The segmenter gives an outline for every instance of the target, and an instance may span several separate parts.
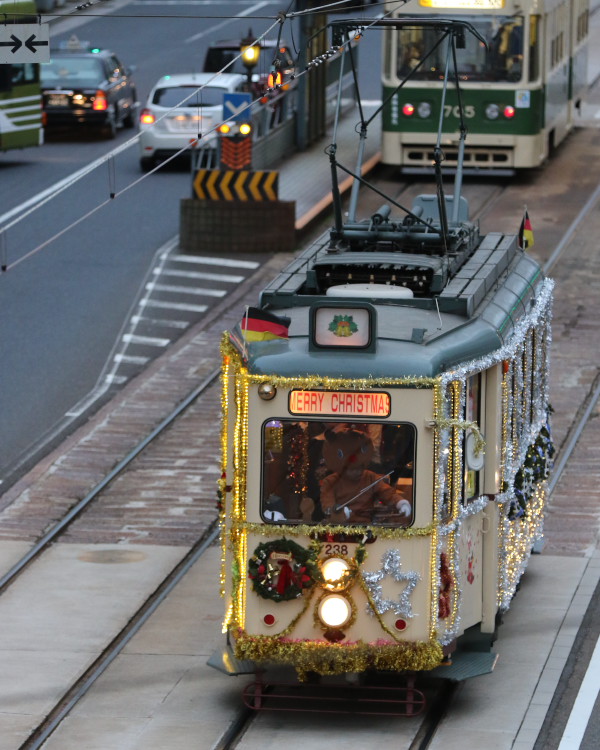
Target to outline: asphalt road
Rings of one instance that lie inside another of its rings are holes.
[[[9,270],[0,276],[0,378],[0,482],[0,491],[6,489],[14,466],[28,467],[50,447],[86,417],[70,417],[73,405],[82,402],[94,388],[117,342],[161,249],[179,233],[179,201],[191,195],[191,178],[187,167],[171,167],[144,178],[140,170],[136,130],[119,130],[116,140],[106,141],[94,135],[55,134],[40,148],[0,154],[0,252]],[[116,0],[53,22],[51,29],[52,46],[74,34],[93,45],[113,49],[127,66],[132,66],[141,104],[160,75],[201,69],[207,44],[214,40],[246,36],[250,27],[256,36],[270,26],[281,5],[275,0],[256,0],[216,3],[210,0],[174,4],[165,0]],[[379,48],[362,47],[366,99],[378,96],[380,80],[372,75],[373,65],[379,65]],[[97,167],[59,194],[57,188],[97,161]],[[293,47],[298,33],[286,22],[282,35]]]

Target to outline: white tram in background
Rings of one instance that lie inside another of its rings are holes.
[[[430,169],[440,121],[442,126],[441,144],[449,167],[457,165],[460,128],[464,126],[469,134],[464,160],[465,168],[501,172],[540,166],[574,127],[577,113],[588,88],[589,0],[413,0],[391,14],[390,19],[414,18],[415,23],[398,30],[390,28],[386,31],[383,49],[383,99],[386,103],[382,131],[382,162],[409,170]],[[472,24],[478,35],[466,34],[463,45],[456,50],[460,95],[452,78],[446,92],[444,82],[448,47],[440,43],[439,30],[418,24],[444,16]]]

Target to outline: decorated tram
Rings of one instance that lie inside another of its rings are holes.
[[[534,544],[541,538],[547,476],[552,452],[549,423],[548,380],[552,286],[536,262],[517,246],[517,236],[496,233],[480,238],[474,225],[450,226],[448,254],[440,253],[439,234],[373,217],[313,245],[263,291],[259,307],[244,314],[239,328],[223,338],[223,405],[221,505],[223,594],[227,602],[224,628],[231,651],[243,661],[293,665],[300,676],[377,670],[415,671],[468,661],[467,675],[490,671],[494,657],[491,651],[498,615],[509,606]],[[413,209],[431,227],[430,195]]]
[[[221,584],[225,600],[224,645],[209,663],[232,674],[267,671],[272,666],[293,668],[301,681],[327,675],[430,673],[458,680],[492,671],[495,659],[492,647],[500,615],[508,608],[535,544],[541,539],[548,477],[553,452],[549,422],[548,369],[553,282],[525,249],[522,234],[482,233],[472,220],[457,177],[453,196],[445,196],[440,178],[437,193],[417,196],[410,210],[391,200],[365,219],[355,219],[359,191],[352,195],[346,221],[337,199],[334,227],[301,254],[262,291],[257,306],[240,310],[240,322],[222,338],[222,475],[219,488],[222,555]],[[336,149],[328,150],[338,199]]]

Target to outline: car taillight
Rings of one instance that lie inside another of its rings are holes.
[[[97,90],[93,102],[93,110],[98,111],[105,111],[108,107],[108,103],[105,92],[101,90]]]
[[[151,111],[147,109],[142,109],[140,116],[140,122],[146,125],[150,125],[154,124],[155,120],[155,116]]]

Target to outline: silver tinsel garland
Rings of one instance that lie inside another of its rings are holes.
[[[401,570],[400,550],[392,548],[387,550],[382,557],[382,567],[379,571],[361,573],[379,615],[391,610],[398,616],[409,619],[414,616],[410,599],[412,593],[421,577],[416,571],[411,571],[404,574]],[[399,596],[398,600],[388,599],[383,596],[381,582],[386,576],[390,576],[398,583],[406,582],[406,586]],[[367,605],[368,614],[375,616],[371,606]]]

